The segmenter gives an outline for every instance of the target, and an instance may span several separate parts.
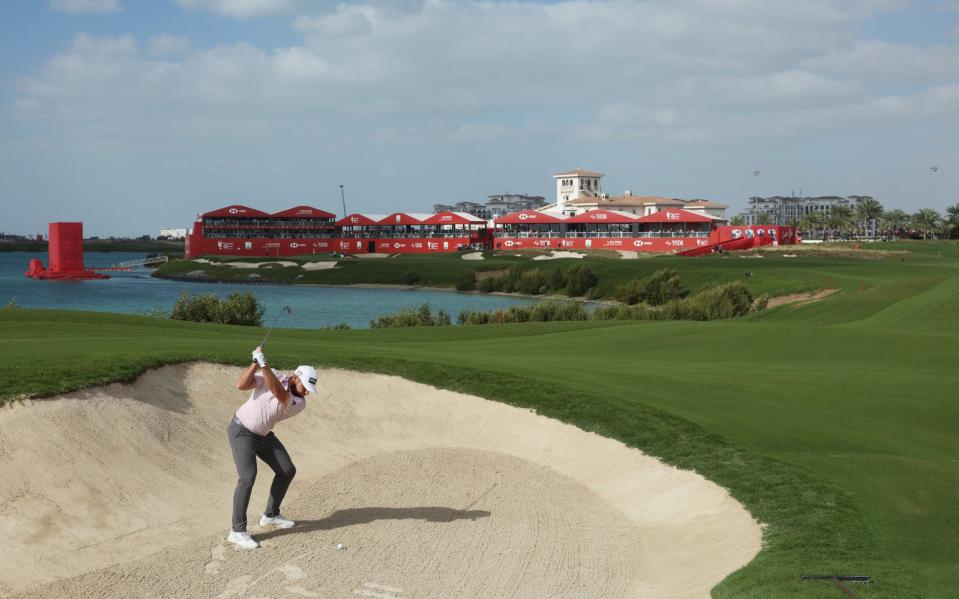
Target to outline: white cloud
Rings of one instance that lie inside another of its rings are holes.
[[[48,7],[51,10],[71,14],[100,13],[107,13],[116,12],[122,10],[119,0],[50,0]]]
[[[177,4],[185,9],[210,12],[234,18],[246,19],[256,17],[293,14],[308,4],[305,0],[176,0]]]
[[[148,52],[153,55],[158,56],[175,56],[184,54],[189,50],[191,43],[189,39],[185,36],[177,36],[166,34],[155,35],[149,38],[148,45]]]

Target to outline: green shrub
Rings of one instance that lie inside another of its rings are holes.
[[[497,310],[488,312],[478,311],[460,311],[458,318],[459,324],[464,325],[471,324],[512,323],[538,321],[542,322],[553,321],[572,321],[587,320],[589,316],[584,305],[580,302],[572,301],[546,300],[535,304],[514,306],[504,310]]]
[[[417,309],[401,309],[394,313],[381,316],[376,319],[370,321],[370,328],[390,328],[409,327],[432,326],[445,326],[450,325],[450,318],[447,312],[441,309],[434,315],[428,303],[424,303]]]
[[[590,314],[592,320],[660,320],[665,318],[665,313],[661,310],[653,309],[645,304],[638,304],[634,305],[610,306],[599,307]]]
[[[517,280],[516,291],[522,294],[529,295],[538,295],[544,293],[547,288],[547,281],[546,277],[540,269],[531,269],[520,274]]]
[[[420,274],[413,270],[408,270],[404,275],[404,283],[407,285],[416,285],[420,283],[421,279]]]
[[[185,290],[178,298],[170,316],[171,319],[199,322],[212,322],[216,323],[252,326],[261,326],[264,309],[253,292],[234,292],[224,299],[212,293],[202,293],[195,296]]]
[[[477,287],[476,270],[468,269],[458,276],[455,281],[455,288],[460,291],[474,291]]]
[[[663,309],[671,319],[696,320],[713,320],[734,318],[748,314],[751,310],[754,298],[752,293],[744,283],[738,281],[730,283],[706,287],[694,296],[665,304]]]
[[[498,290],[498,277],[488,277],[478,281],[477,287],[481,292],[485,293],[489,293],[494,292]]]
[[[566,286],[566,278],[561,268],[558,267],[553,270],[548,279],[547,285],[550,292],[557,292]]]
[[[570,297],[583,296],[592,288],[596,285],[598,278],[586,264],[575,264],[568,269],[567,274],[567,292]]]
[[[617,287],[614,291],[614,298],[628,305],[633,305],[641,302],[651,305],[662,305],[670,301],[681,299],[686,293],[681,285],[678,272],[674,269],[662,269],[643,279],[635,279]]]

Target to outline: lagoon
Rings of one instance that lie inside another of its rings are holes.
[[[223,296],[236,291],[253,291],[266,309],[264,324],[269,324],[282,306],[291,306],[292,316],[279,323],[279,327],[302,328],[319,328],[345,323],[354,328],[368,328],[370,319],[404,308],[414,308],[426,302],[435,310],[445,309],[454,321],[460,310],[492,310],[531,302],[527,299],[430,290],[385,289],[375,288],[221,284],[216,283],[172,281],[151,277],[148,269],[140,268],[130,272],[112,272],[109,280],[75,281],[33,280],[24,276],[31,258],[39,258],[49,267],[47,253],[13,252],[0,252],[0,307],[12,300],[21,307],[142,314],[158,309],[169,312],[182,291],[194,293],[211,292]],[[105,267],[124,261],[145,258],[145,253],[123,252],[87,252],[84,257],[87,267]]]

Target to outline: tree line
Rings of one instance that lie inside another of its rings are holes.
[[[845,206],[833,206],[827,214],[811,212],[785,224],[796,227],[808,238],[820,237],[824,240],[861,238],[893,240],[907,237],[959,239],[959,204],[947,207],[945,216],[931,208],[923,208],[912,214],[899,209],[885,210],[881,203],[872,198],[864,198],[853,208]],[[755,224],[774,224],[774,219],[770,212],[756,215]],[[739,214],[729,222],[734,225],[745,225],[745,218]]]

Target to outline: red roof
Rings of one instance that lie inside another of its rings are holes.
[[[232,217],[241,218],[264,217],[270,217],[268,213],[241,205],[231,205],[226,207],[202,214],[201,217]]]
[[[420,225],[432,215],[426,214],[421,214],[400,212],[396,212],[380,220],[378,224],[386,226],[387,225]]]
[[[336,226],[375,226],[383,219],[383,215],[368,215],[357,213],[346,216],[335,223]]]
[[[288,218],[294,217],[317,218],[335,218],[335,214],[327,212],[323,210],[308,206],[302,205],[290,208],[273,214],[272,216]]]
[[[502,216],[494,220],[494,224],[554,224],[564,222],[564,219],[540,211],[532,210],[525,210]]]
[[[638,222],[645,223],[702,223],[713,222],[714,219],[704,215],[688,211],[689,210],[667,208],[640,218]]]
[[[475,224],[485,224],[487,221],[479,217],[463,212],[457,212],[445,211],[433,215],[429,218],[423,221],[423,224],[432,225],[453,225],[458,224],[462,225]]]
[[[637,221],[636,215],[624,212],[604,209],[594,209],[567,219],[566,223],[618,224],[632,223]]]

